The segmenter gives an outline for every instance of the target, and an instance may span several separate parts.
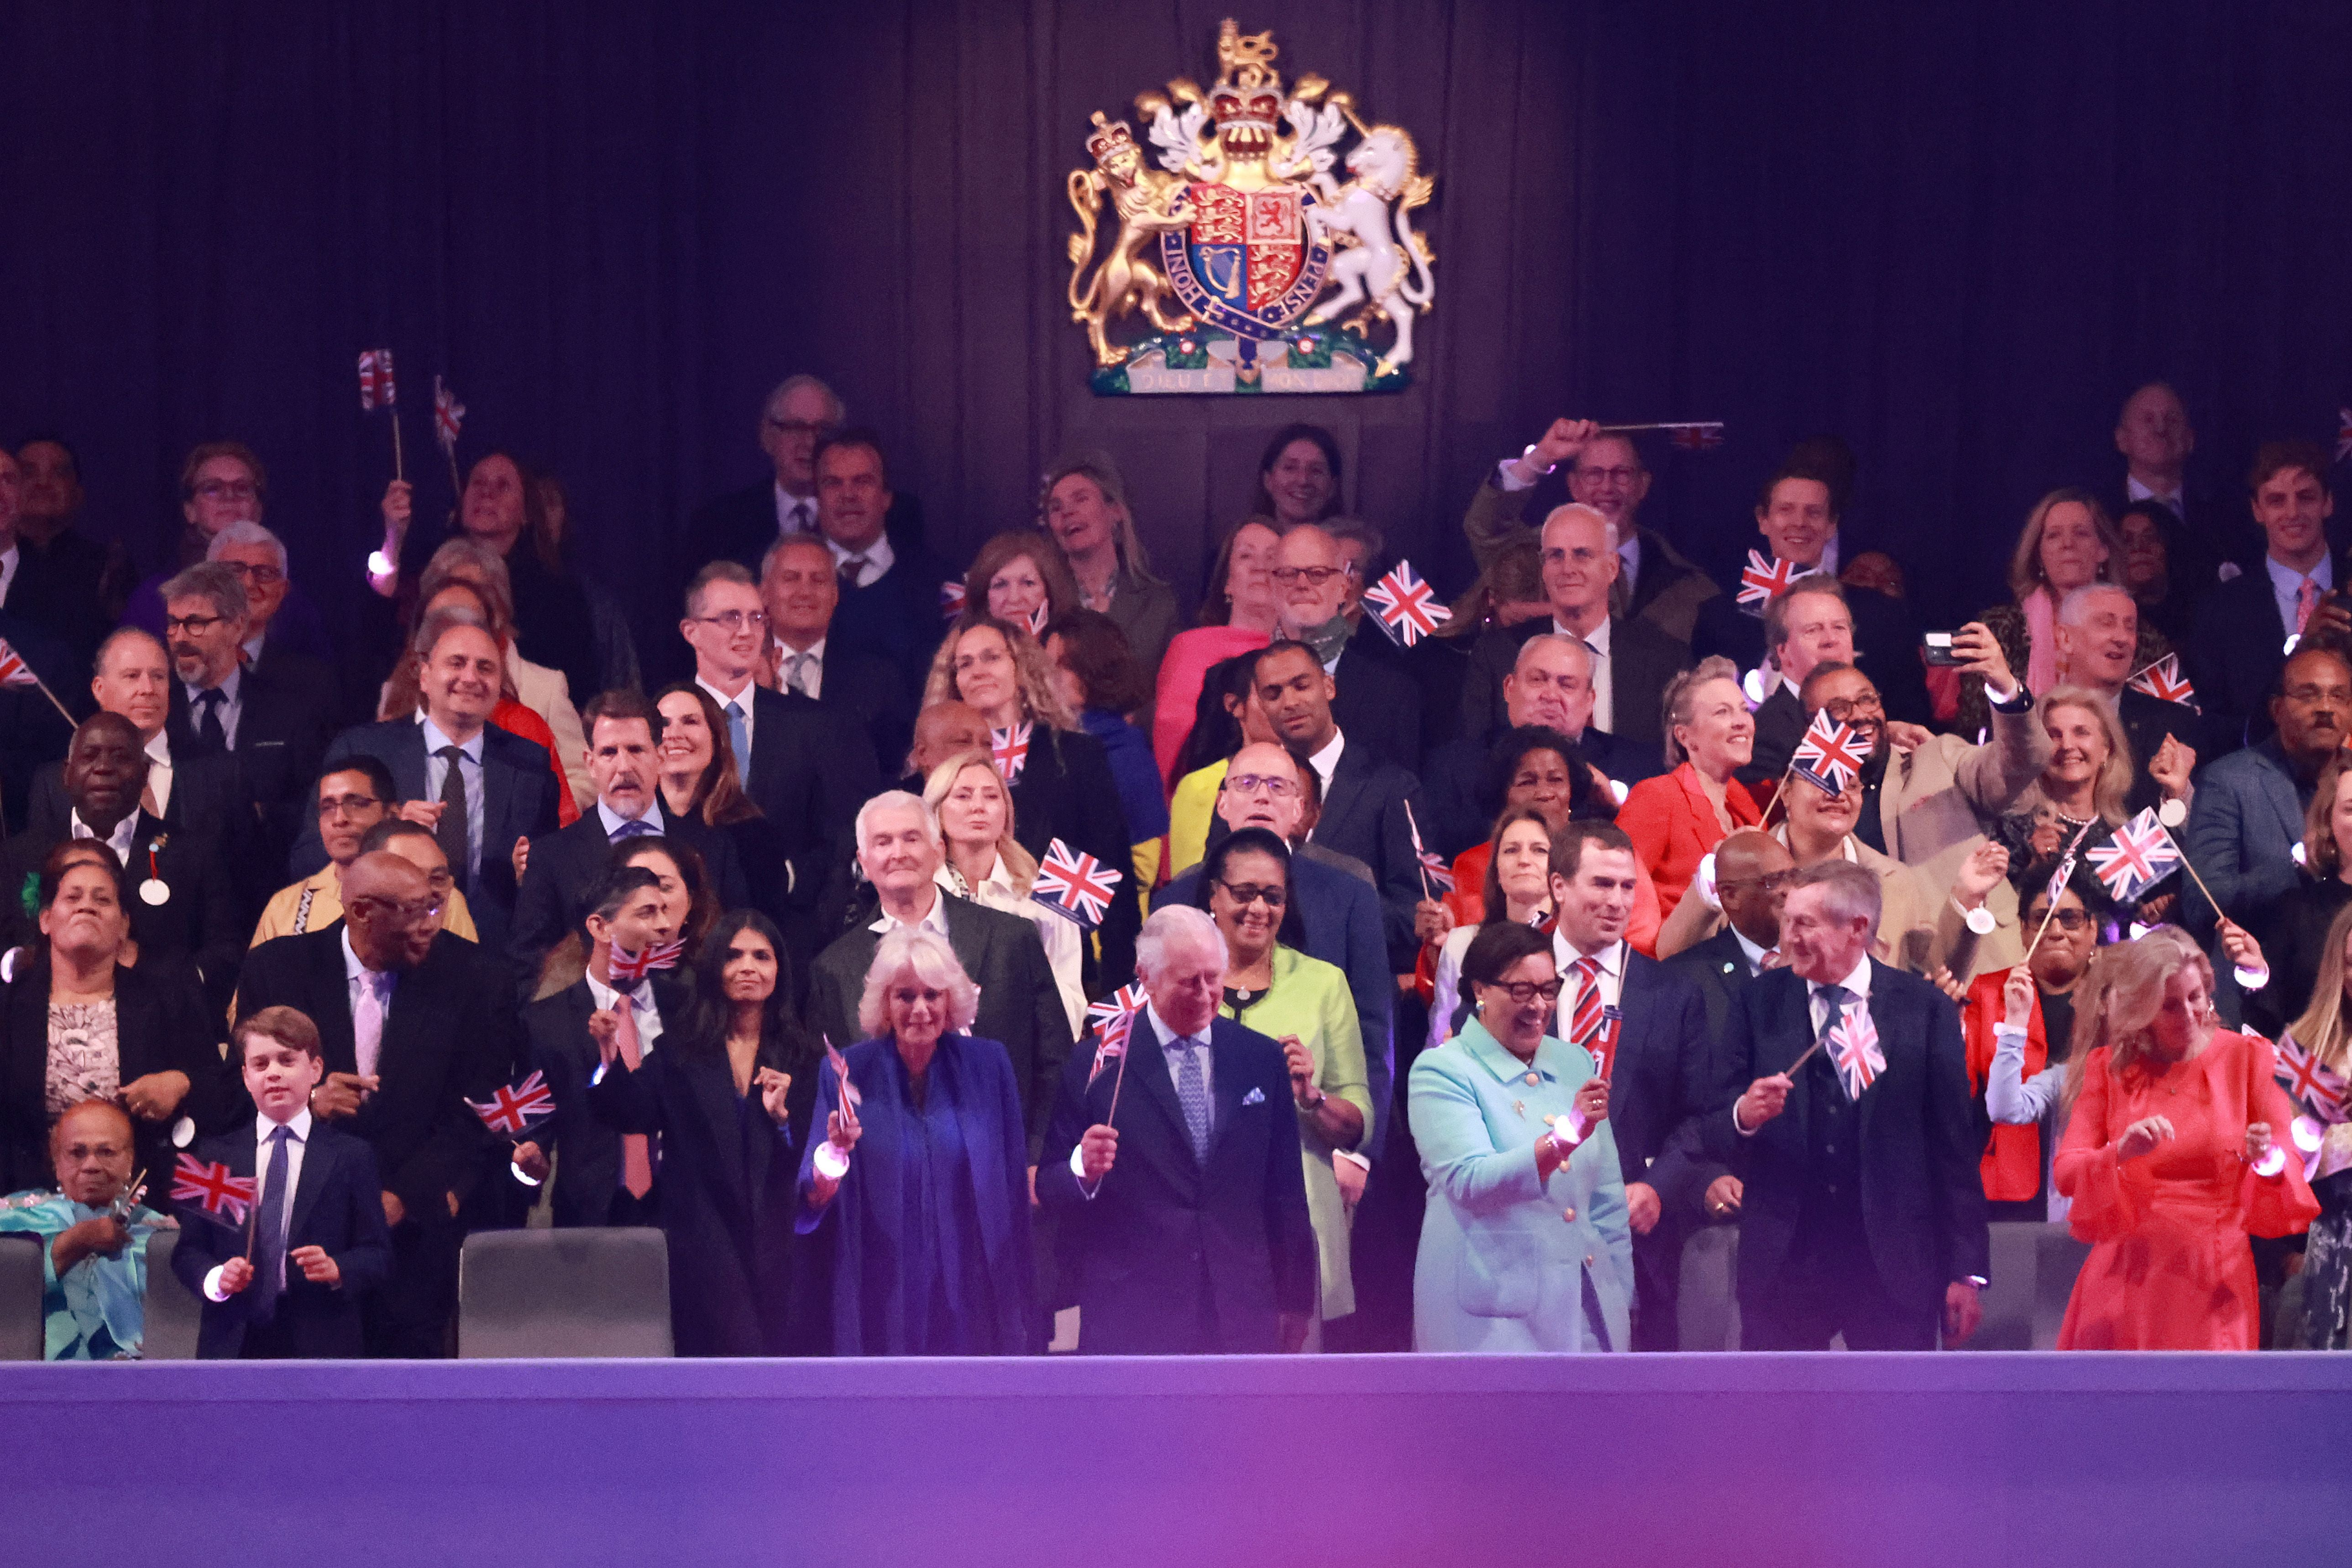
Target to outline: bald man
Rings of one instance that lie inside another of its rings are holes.
[[[236,1004],[240,1020],[273,1005],[291,1006],[310,1016],[320,1030],[325,1072],[310,1109],[373,1146],[383,1184],[383,1206],[393,1237],[394,1266],[391,1283],[368,1305],[367,1339],[371,1355],[441,1356],[454,1304],[462,1206],[500,1152],[465,1101],[485,1101],[518,1073],[522,1047],[512,980],[493,952],[441,931],[439,900],[425,872],[396,853],[379,851],[359,856],[343,872],[344,918],[317,931],[275,939],[251,950]]]

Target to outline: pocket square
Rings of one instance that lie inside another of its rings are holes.
[[[1261,1088],[1252,1088],[1241,1102],[1244,1107],[1265,1103],[1265,1097]]]

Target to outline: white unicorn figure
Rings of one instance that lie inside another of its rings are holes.
[[[1417,174],[1417,150],[1408,132],[1384,123],[1362,130],[1362,139],[1344,160],[1353,179],[1343,187],[1321,168],[1309,177],[1324,200],[1306,206],[1307,221],[1319,237],[1341,248],[1329,264],[1327,287],[1338,290],[1306,315],[1307,326],[1332,321],[1360,303],[1360,331],[1377,316],[1395,325],[1395,342],[1375,368],[1375,375],[1387,375],[1412,359],[1412,317],[1430,307],[1434,292],[1430,268],[1434,258],[1425,239],[1412,227],[1409,213],[1429,201],[1434,182]]]

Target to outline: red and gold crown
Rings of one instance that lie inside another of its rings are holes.
[[[1135,146],[1131,127],[1126,121],[1108,121],[1103,113],[1097,111],[1091,117],[1097,131],[1087,137],[1086,143],[1087,153],[1098,165],[1106,162],[1113,153],[1122,148],[1132,150]]]
[[[1279,55],[1270,30],[1255,35],[1240,35],[1235,22],[1228,17],[1222,25],[1218,46],[1221,76],[1206,96],[1209,110],[1220,131],[1244,126],[1271,135],[1281,112],[1283,95],[1280,77],[1270,63]]]

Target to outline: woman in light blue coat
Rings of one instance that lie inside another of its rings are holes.
[[[1627,1348],[1633,1281],[1629,1222],[1618,1156],[1606,1120],[1608,1084],[1598,1077],[1591,1055],[1548,1035],[1560,988],[1548,935],[1498,921],[1484,927],[1462,958],[1462,990],[1475,1015],[1454,1039],[1420,1056],[1410,1075],[1409,1118],[1428,1184],[1427,1209],[1414,1272],[1414,1339],[1417,1351],[1499,1352],[1622,1351]]]

